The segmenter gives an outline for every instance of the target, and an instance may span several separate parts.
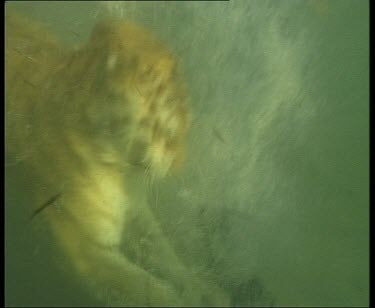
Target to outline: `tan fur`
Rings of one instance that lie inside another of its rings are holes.
[[[169,50],[148,32],[135,24],[113,21],[105,21],[96,26],[89,41],[78,49],[67,49],[42,27],[8,11],[6,18],[6,147],[14,162],[22,161],[31,167],[39,188],[35,192],[35,207],[60,192],[59,206],[50,206],[41,213],[48,221],[55,237],[62,249],[81,278],[111,304],[128,305],[167,306],[179,305],[192,306],[228,306],[230,300],[223,290],[195,275],[181,263],[148,207],[145,186],[145,177],[163,177],[183,163],[185,137],[189,127],[189,110],[186,104],[186,91],[174,57]]]

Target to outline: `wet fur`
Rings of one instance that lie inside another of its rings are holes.
[[[77,274],[100,297],[111,305],[170,306],[230,306],[230,299],[222,289],[196,275],[182,263],[148,207],[146,186],[147,178],[161,178],[179,167],[184,159],[184,142],[189,126],[189,109],[186,103],[186,90],[174,57],[166,47],[145,30],[135,24],[112,21],[105,21],[97,25],[87,43],[73,50],[65,47],[43,27],[13,13],[6,15],[6,141],[8,164],[24,163],[32,170],[36,184],[32,212],[58,194],[60,207],[48,206],[40,214],[48,221],[54,237]]]

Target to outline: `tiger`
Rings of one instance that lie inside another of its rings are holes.
[[[43,25],[19,13],[7,10],[6,17],[5,81],[6,91],[6,152],[8,165],[20,163],[27,165],[36,186],[33,190],[32,211],[46,222],[59,250],[83,285],[112,306],[232,306],[231,297],[222,287],[186,266],[179,256],[151,210],[147,198],[147,186],[150,180],[157,181],[178,171],[185,161],[186,141],[191,123],[188,89],[176,57],[165,44],[150,31],[135,22],[113,19],[106,19],[97,23],[88,40],[77,47],[67,46]]]

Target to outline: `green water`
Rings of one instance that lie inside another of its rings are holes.
[[[44,22],[68,44],[75,44],[87,38],[93,25],[104,15],[113,14],[125,19],[134,19],[151,28],[166,41],[181,59],[190,88],[194,119],[189,141],[189,157],[183,174],[158,185],[158,197],[150,193],[150,202],[181,256],[190,266],[214,272],[220,284],[235,287],[255,278],[273,298],[275,306],[369,306],[369,10],[367,1],[232,1],[226,2],[115,2],[107,13],[105,5],[98,2],[8,2],[7,6],[15,7],[37,20]],[[59,270],[60,259],[45,225],[27,223],[23,205],[28,203],[32,187],[21,166],[6,169],[6,278],[5,293],[7,306],[92,306],[101,305],[70,277],[65,268]],[[184,223],[175,225],[182,217]]]

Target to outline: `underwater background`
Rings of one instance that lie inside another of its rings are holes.
[[[369,1],[339,0],[294,1],[232,0],[228,1],[121,2],[10,1],[6,4],[45,24],[68,45],[79,44],[87,39],[94,24],[105,16],[134,20],[151,29],[168,44],[180,60],[189,84],[193,119],[186,165],[181,174],[165,180],[150,188],[149,199],[154,212],[182,258],[195,271],[209,272],[224,286],[242,300],[241,306],[369,306]],[[10,166],[6,168],[5,241],[5,306],[95,306],[102,305],[93,298],[58,265],[60,258],[45,226],[28,222],[23,204],[27,204],[32,189],[23,178],[22,170]]]

